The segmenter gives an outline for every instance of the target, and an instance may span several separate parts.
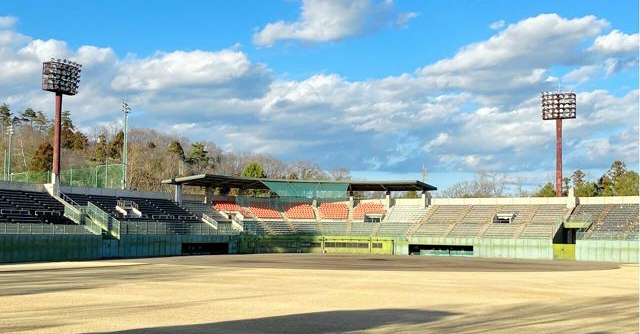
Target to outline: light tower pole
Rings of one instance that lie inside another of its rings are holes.
[[[14,131],[13,125],[12,124],[8,126],[8,150],[7,171],[7,178],[10,182],[11,180],[11,169],[12,163],[11,165],[12,149],[12,138]]]
[[[128,115],[131,109],[124,100],[122,103],[122,109],[124,113],[124,121],[123,144],[123,148],[122,159],[123,161],[122,184],[123,191],[126,187],[127,164],[127,139],[128,119]]]
[[[576,118],[576,94],[573,92],[559,92],[545,92],[541,93],[541,98],[542,120],[556,120],[556,178],[555,182],[556,190],[556,197],[562,197],[562,119],[572,119]]]
[[[54,126],[53,160],[52,173],[51,179],[53,184],[59,184],[60,168],[61,122],[62,95],[76,95],[78,92],[79,81],[80,81],[81,64],[69,60],[51,59],[51,61],[43,63],[42,82],[42,89],[46,91],[54,92],[56,97],[55,109]]]

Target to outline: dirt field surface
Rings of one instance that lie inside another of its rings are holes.
[[[125,260],[21,264],[0,266],[0,333],[321,333],[639,333],[638,265],[565,261],[543,261],[410,257],[291,254],[283,255],[259,255],[198,256]]]

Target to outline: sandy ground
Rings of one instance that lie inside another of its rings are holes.
[[[201,256],[127,260],[0,265],[0,333],[342,333],[346,332],[393,333],[638,333],[638,265],[564,261],[536,261],[408,257],[328,255],[271,255]]]

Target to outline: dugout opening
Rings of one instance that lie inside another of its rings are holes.
[[[439,256],[453,256],[474,257],[474,249],[473,245],[435,245],[413,244],[409,244],[409,254],[412,255]]]
[[[208,255],[225,254],[229,254],[229,243],[182,243],[182,255]]]

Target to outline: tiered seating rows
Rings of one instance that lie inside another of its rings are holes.
[[[346,204],[342,203],[321,203],[318,207],[319,212],[322,219],[334,219],[343,220],[348,218],[348,208]]]
[[[316,219],[313,209],[310,204],[302,203],[291,203],[289,204],[285,204],[284,208],[285,210],[284,214],[290,219]]]
[[[359,220],[363,219],[365,215],[370,214],[377,214],[381,215],[384,214],[384,207],[382,203],[368,202],[360,202],[354,209],[353,215],[353,219],[357,219]]]
[[[63,216],[65,206],[47,193],[2,189],[0,192],[0,222],[7,223],[32,223],[36,224],[40,223],[49,224],[74,224],[74,222]]]

